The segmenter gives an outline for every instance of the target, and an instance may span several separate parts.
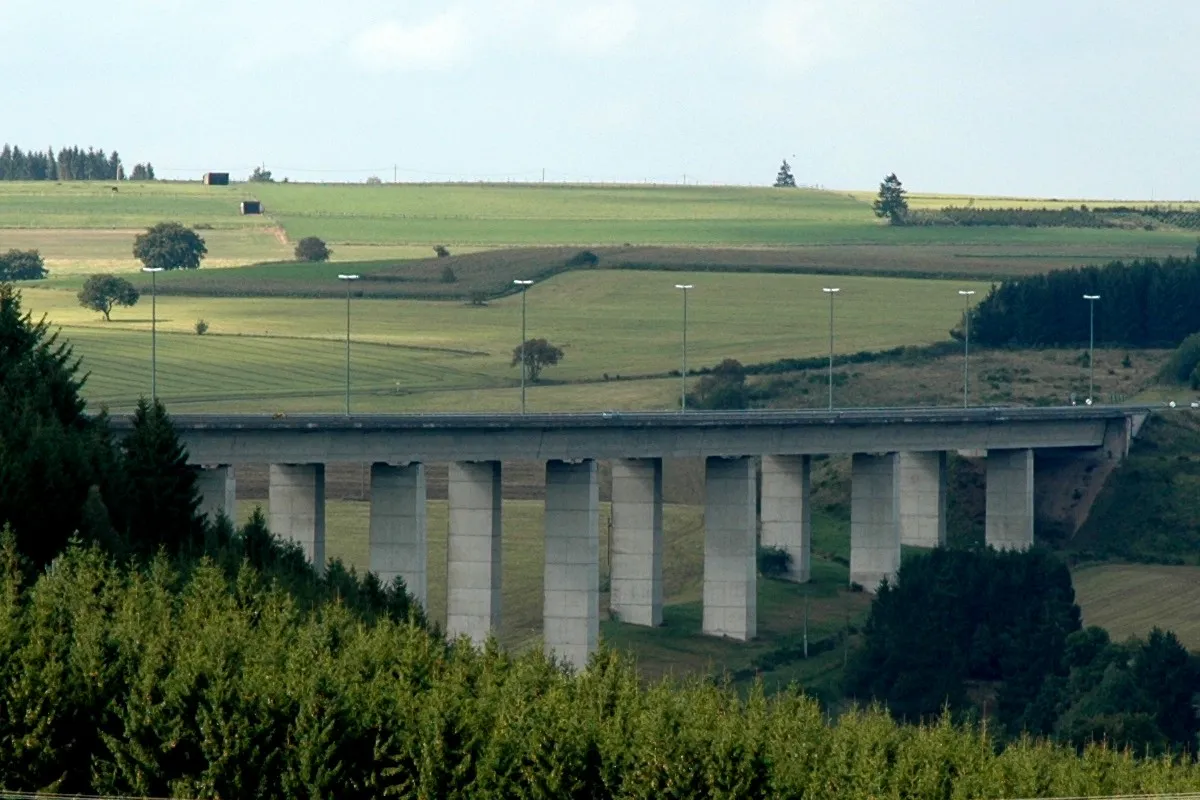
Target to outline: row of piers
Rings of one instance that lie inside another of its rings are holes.
[[[811,562],[811,456],[770,455],[759,457],[708,457],[705,466],[703,633],[745,641],[756,636],[757,544],[781,548],[791,554],[790,580],[808,582]],[[872,591],[899,569],[901,545],[940,546],[946,539],[947,457],[945,452],[853,454],[851,465],[850,581]],[[544,580],[544,644],[546,651],[580,668],[597,645],[599,627],[599,486],[596,460],[546,461]],[[459,461],[449,464],[446,631],[481,643],[498,628],[501,616],[502,465],[500,461]],[[659,457],[612,460],[611,609],[623,623],[658,626],[663,620],[663,464]],[[400,576],[419,603],[428,601],[425,466],[421,463],[375,463],[370,474],[369,568],[387,583]],[[273,532],[300,545],[313,564],[325,564],[325,465],[272,463],[269,470],[269,525]],[[986,541],[996,548],[1026,548],[1033,544],[1034,508],[1033,450],[987,451]],[[203,512],[233,517],[237,490],[232,466],[198,468]]]

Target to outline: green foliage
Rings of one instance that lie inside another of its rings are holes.
[[[203,239],[193,230],[175,222],[161,222],[135,237],[133,255],[137,258],[148,268],[169,270],[180,269],[197,269],[208,251]]]
[[[757,560],[758,572],[765,577],[782,577],[787,575],[791,566],[792,558],[789,552],[779,547],[759,545],[757,549]]]
[[[526,376],[530,382],[537,382],[544,367],[556,365],[563,358],[563,350],[551,344],[544,338],[527,340],[523,345],[518,345],[513,351],[511,366],[516,366],[523,363]]]
[[[248,182],[261,183],[273,183],[274,181],[271,171],[261,166],[254,168],[252,172],[248,177]]]
[[[453,268],[448,265],[441,270],[440,277],[441,283],[450,284],[457,282],[458,278]]]
[[[297,261],[314,262],[323,262],[328,260],[332,252],[320,237],[311,236],[300,239],[295,248],[295,257]]]
[[[12,249],[5,253],[0,255],[0,282],[7,282],[23,280],[36,280],[46,278],[49,273],[38,250],[23,250]]]
[[[1084,294],[1101,296],[1095,303],[1095,340],[1137,347],[1175,345],[1200,328],[1200,311],[1195,299],[1200,296],[1200,257],[1170,258],[1160,261],[1149,259],[1051,271],[1045,274],[1010,280],[993,286],[983,301],[971,310],[971,338],[984,345],[1009,346],[1088,345],[1090,333],[1090,303],[1082,298]],[[1190,372],[1178,380],[1188,381]]]
[[[210,325],[205,319],[198,319],[194,325],[194,330],[197,335],[203,335],[208,332]]]
[[[731,410],[748,408],[753,395],[746,383],[747,371],[737,359],[725,359],[707,374],[702,376],[688,398],[689,406],[699,409],[714,410]]]
[[[97,274],[89,277],[77,295],[80,306],[103,314],[105,321],[110,321],[111,310],[118,305],[131,307],[137,303],[140,297],[137,289],[126,279],[110,274]]]
[[[776,188],[796,188],[796,183],[789,164],[785,158],[782,162],[773,186]]]
[[[958,711],[968,706],[967,681],[1003,681],[996,710],[1001,723],[1012,724],[1036,694],[1043,679],[1056,671],[1066,636],[1081,626],[1068,568],[1044,552],[957,551],[940,549],[904,560],[895,585],[881,586],[864,629],[864,645],[847,673],[847,689],[858,698],[886,701],[890,709],[900,717],[916,719],[934,716],[946,707]]]
[[[124,486],[120,528],[126,535],[132,553],[150,556],[162,547],[169,553],[198,552],[203,546],[204,524],[197,512],[200,501],[194,470],[188,465],[187,452],[180,441],[162,403],[141,398],[133,415],[133,429],[121,443]]]
[[[570,268],[587,267],[594,267],[599,264],[600,258],[597,254],[590,250],[581,250],[572,256],[565,262],[565,266]]]
[[[114,150],[110,155],[101,150],[90,148],[85,151],[79,147],[62,148],[56,155],[51,147],[44,152],[31,150],[22,151],[20,147],[5,144],[0,151],[0,181],[63,181],[86,180],[118,180],[124,176],[119,155]]]
[[[135,165],[130,174],[129,180],[134,181],[152,181],[156,179],[153,166],[148,162],[145,164],[139,163]]]
[[[139,566],[115,567],[99,550],[74,546],[34,581],[28,581],[9,533],[0,543],[0,780],[8,790],[134,796],[303,798],[450,797],[808,797],[815,798],[1129,795],[1189,791],[1200,778],[1200,768],[1191,759],[1138,759],[1132,753],[1092,744],[1081,752],[1027,738],[1000,750],[983,730],[955,726],[945,713],[925,726],[901,726],[879,709],[851,711],[833,723],[816,701],[790,689],[768,699],[759,684],[744,698],[727,686],[701,681],[643,684],[630,660],[603,648],[578,675],[568,672],[535,650],[516,656],[460,641],[449,644],[416,622],[387,616],[369,622],[335,600],[306,606],[247,563],[230,572],[211,560],[176,566],[162,556]]]
[[[898,225],[905,224],[908,213],[908,204],[905,196],[906,192],[896,174],[892,173],[888,175],[880,185],[879,191],[876,199],[871,205],[876,217],[887,218],[890,225]]]
[[[1200,333],[1193,333],[1184,339],[1161,369],[1159,375],[1160,379],[1175,383],[1184,384],[1191,383],[1197,373],[1197,369],[1200,365]]]

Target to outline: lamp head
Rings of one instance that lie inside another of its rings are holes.
[[[694,285],[690,284],[675,284],[675,289],[688,290],[694,288]]]
[[[532,280],[526,280],[514,279],[513,282],[515,284],[523,287],[528,286],[533,284],[535,282]]]
[[[1092,301],[1100,299],[1100,295],[1092,295],[1084,294],[1083,299],[1087,300]]]
[[[360,276],[357,274],[340,274],[337,276],[339,280],[351,281],[359,279]]]
[[[140,271],[147,273],[156,273],[164,271],[164,267],[142,267]]]
[[[840,292],[840,287],[824,287],[822,290],[823,292],[832,294]]]
[[[958,290],[958,294],[964,296],[970,296],[976,294],[975,290]]]

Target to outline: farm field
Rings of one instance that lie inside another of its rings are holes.
[[[688,354],[690,367],[711,366],[728,357],[750,363],[786,357],[815,356],[828,352],[828,305],[821,276],[598,271],[563,274],[535,286],[527,296],[528,336],[545,337],[565,351],[562,363],[544,372],[545,384],[531,387],[530,409],[673,407],[678,384],[666,380],[642,386],[617,377],[665,376],[679,367],[682,297],[672,286],[681,280],[696,284],[689,297]],[[344,407],[346,303],[343,297],[326,300],[166,297],[158,299],[158,394],[175,411],[338,411]],[[511,295],[479,308],[456,302],[357,299],[352,302],[352,385],[360,411],[515,407],[519,375],[511,366],[511,352],[521,337],[521,297]],[[845,276],[840,278],[835,323],[835,350],[843,353],[941,341],[960,317],[962,305],[956,291],[967,283]],[[26,309],[62,327],[90,374],[85,396],[117,410],[131,407],[150,384],[150,317],[147,299],[132,309],[115,309],[112,322],[78,306],[71,291],[27,287],[23,292]],[[201,338],[192,331],[198,318],[209,322],[210,332]]]
[[[1200,650],[1200,620],[1195,611],[1200,605],[1200,567],[1133,564],[1106,564],[1075,570],[1074,578],[1077,600],[1082,610],[1084,625],[1095,625],[1105,628],[1116,642],[1132,636],[1145,636],[1154,627],[1174,631],[1184,646],[1192,650]]]
[[[0,183],[0,246],[39,247],[64,272],[137,268],[129,253],[133,232],[166,218],[201,227],[213,240],[211,267],[287,258],[291,243],[304,236],[319,235],[332,245],[335,260],[398,259],[426,256],[434,244],[448,245],[454,253],[517,246],[743,248],[861,248],[851,255],[806,256],[806,264],[855,262],[855,268],[882,269],[907,252],[907,262],[929,262],[942,270],[960,255],[1005,263],[1016,258],[1027,270],[1045,269],[1050,264],[1191,251],[1195,232],[1171,230],[1094,230],[1018,228],[888,228],[872,216],[869,193],[737,187],[711,187],[461,184],[320,185],[316,184],[237,184],[226,187],[168,182],[110,184],[106,182],[53,184]],[[263,200],[267,213],[256,218],[239,215],[238,200]],[[113,234],[95,250],[88,249],[99,229]],[[944,205],[946,198],[938,195],[932,206]],[[925,202],[914,194],[914,208]],[[977,264],[995,274],[994,265]]]

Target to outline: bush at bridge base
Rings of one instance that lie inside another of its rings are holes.
[[[585,673],[575,677],[534,652],[514,658],[493,646],[481,653],[463,642],[448,644],[416,623],[366,620],[334,601],[307,609],[247,566],[232,578],[212,564],[179,575],[162,557],[142,567],[118,567],[97,548],[72,547],[34,581],[24,577],[10,536],[0,555],[0,785],[10,790],[200,797],[816,797],[1023,797],[1180,791],[1200,784],[1197,766],[1172,759],[1142,760],[1095,745],[1084,752],[1023,740],[998,753],[986,733],[941,721],[925,726],[900,726],[879,710],[852,713],[832,725],[816,702],[794,691],[767,699],[758,689],[743,699],[728,688],[700,681],[643,686],[627,659],[602,650]]]

